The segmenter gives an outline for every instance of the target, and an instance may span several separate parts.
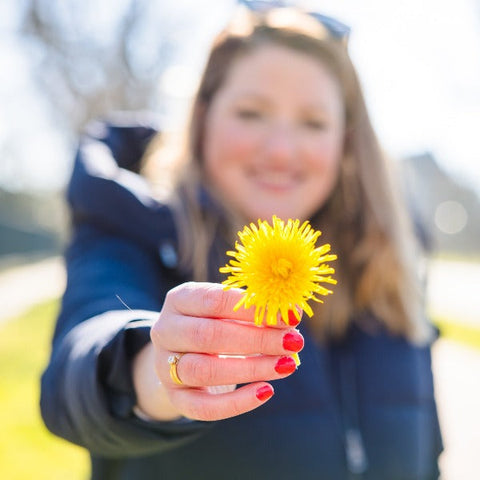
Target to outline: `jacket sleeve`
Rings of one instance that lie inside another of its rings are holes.
[[[201,434],[210,424],[206,422],[146,422],[134,416],[131,410],[136,402],[130,369],[132,357],[149,341],[150,326],[160,310],[164,295],[171,286],[154,255],[131,241],[104,233],[85,224],[78,228],[66,256],[67,270],[67,286],[54,336],[50,361],[42,377],[41,386],[41,411],[45,423],[52,432],[72,442],[85,447],[94,455],[109,457],[138,456],[162,451],[180,445]],[[120,299],[130,308],[124,307]]]

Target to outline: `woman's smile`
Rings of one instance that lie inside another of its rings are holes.
[[[281,194],[290,192],[301,185],[301,177],[298,173],[288,172],[289,173],[282,172],[260,171],[253,169],[251,171],[247,171],[247,177],[258,186],[259,190],[262,190],[268,193]]]

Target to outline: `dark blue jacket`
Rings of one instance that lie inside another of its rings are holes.
[[[72,241],[66,253],[68,281],[54,337],[50,362],[42,378],[41,407],[45,424],[56,434],[88,449],[92,456],[92,479],[254,479],[383,480],[429,480],[438,478],[437,459],[442,447],[433,391],[430,348],[413,346],[402,338],[395,338],[380,330],[372,336],[354,325],[343,342],[318,346],[308,330],[308,320],[299,325],[306,342],[301,354],[302,364],[298,371],[286,379],[274,382],[275,396],[258,409],[235,418],[216,422],[179,421],[173,422],[147,422],[136,417],[132,411],[135,399],[130,372],[131,359],[149,339],[149,327],[161,308],[166,291],[190,277],[177,267],[175,226],[169,209],[152,198],[142,178],[133,172],[144,147],[154,130],[146,126],[132,127],[97,123],[81,142],[68,192],[73,221]],[[219,281],[218,266],[226,261],[222,253],[228,247],[219,240],[210,258],[211,281]]]

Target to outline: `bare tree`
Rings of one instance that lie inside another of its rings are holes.
[[[178,50],[177,36],[186,26],[175,18],[175,24],[162,13],[162,3],[149,0],[128,0],[121,2],[99,2],[95,0],[26,0],[18,33],[34,65],[35,80],[40,90],[45,96],[57,121],[61,122],[68,131],[76,132],[90,119],[115,109],[134,110],[150,108],[153,96],[158,93],[159,78]]]

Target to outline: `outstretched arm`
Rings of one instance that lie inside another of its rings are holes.
[[[56,434],[85,447],[95,454],[102,456],[126,456],[152,453],[175,447],[201,433],[210,424],[199,422],[145,422],[135,416],[132,409],[136,402],[131,375],[131,363],[134,356],[149,342],[151,325],[158,316],[166,291],[171,288],[154,254],[142,249],[132,242],[105,234],[86,224],[79,228],[66,258],[67,262],[68,281],[53,341],[51,358],[42,378],[41,411],[47,427]],[[126,309],[118,299],[118,295],[132,310]]]

